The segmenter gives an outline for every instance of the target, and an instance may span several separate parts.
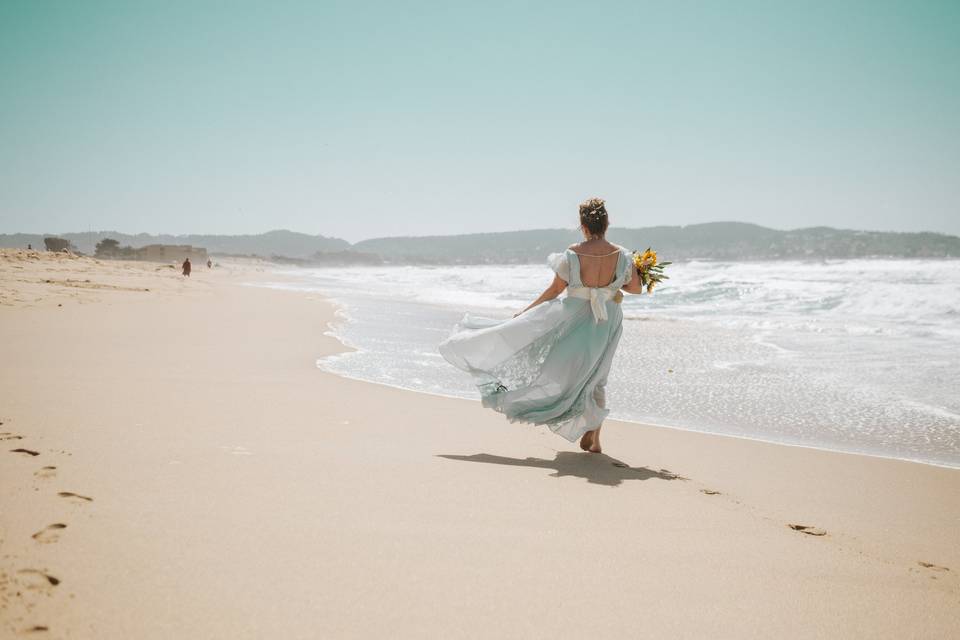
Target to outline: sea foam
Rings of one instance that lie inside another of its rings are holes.
[[[787,443],[960,466],[960,262],[943,260],[874,260],[831,261],[691,262],[670,266],[668,283],[651,296],[628,296],[624,302],[624,334],[611,373],[607,397],[615,418]],[[332,333],[356,350],[320,361],[325,369],[348,376],[431,393],[471,398],[477,397],[468,377],[445,364],[435,348],[466,310],[505,318],[528,304],[549,284],[552,274],[542,265],[509,266],[395,267],[351,267],[287,271],[285,287],[320,292],[336,302],[340,310]]]

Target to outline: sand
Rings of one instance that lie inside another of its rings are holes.
[[[167,265],[111,262],[6,250],[0,256],[0,638],[351,638],[355,637],[634,638],[643,637],[948,638],[960,627],[960,470],[615,422],[604,427],[604,455],[587,454],[542,428],[513,425],[475,402],[430,396],[337,377],[315,368],[317,358],[344,348],[324,333],[334,310],[315,295],[246,285],[276,278],[255,262],[196,268],[189,281]]]

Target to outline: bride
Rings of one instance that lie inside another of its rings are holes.
[[[612,360],[622,332],[622,291],[639,295],[643,290],[629,251],[604,239],[609,222],[603,199],[592,198],[579,206],[579,221],[585,240],[547,258],[555,274],[552,282],[536,300],[508,321],[465,316],[438,350],[449,363],[471,374],[479,389],[483,405],[502,413],[510,420],[543,425],[572,442],[579,439],[582,450],[600,453],[600,427],[606,415],[605,387]]]

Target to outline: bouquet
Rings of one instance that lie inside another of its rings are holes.
[[[658,262],[657,253],[649,248],[642,253],[634,251],[633,256],[633,262],[637,271],[642,286],[646,288],[648,294],[652,293],[654,286],[669,277],[663,274],[663,268],[673,263],[670,262]]]

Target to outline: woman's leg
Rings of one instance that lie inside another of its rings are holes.
[[[587,446],[584,446],[585,442],[582,438],[581,443],[581,448],[592,453],[601,453],[600,436],[601,423],[595,430],[589,431],[585,434],[584,438],[590,437],[586,442]],[[605,393],[605,389],[606,379],[604,378],[595,387],[593,393],[593,398],[597,406],[601,408],[606,408]]]
[[[586,432],[580,440],[580,447],[585,451],[596,453],[601,453],[601,449],[599,437],[601,426],[596,429]]]
[[[593,453],[601,453],[602,451],[600,441],[600,432],[602,425],[597,427],[597,429],[590,432],[592,435],[591,447],[590,445],[589,451]]]
[[[582,437],[579,444],[581,449],[588,452],[592,445],[593,441],[593,437],[594,431],[586,431]]]

